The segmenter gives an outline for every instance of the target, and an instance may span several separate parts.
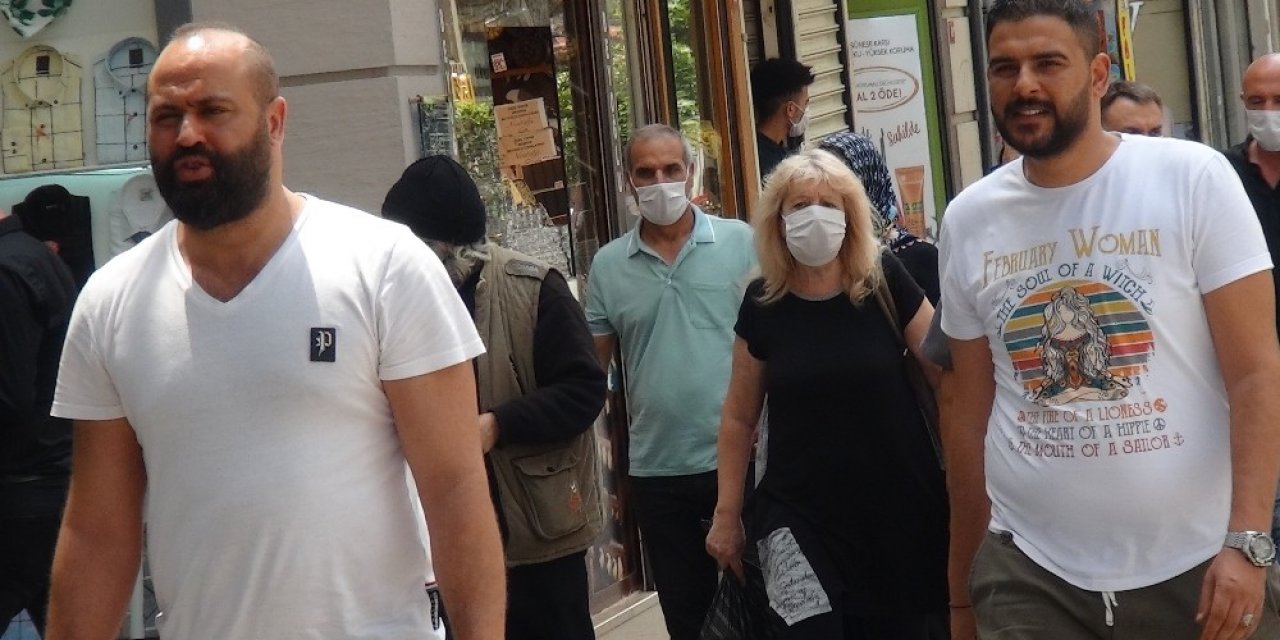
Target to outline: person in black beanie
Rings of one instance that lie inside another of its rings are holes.
[[[503,536],[508,574],[507,640],[554,638],[573,640],[594,638],[585,554],[603,525],[603,516],[597,447],[592,424],[605,403],[605,374],[595,357],[594,344],[581,309],[560,272],[530,257],[485,241],[486,211],[476,186],[463,167],[447,156],[433,156],[413,162],[389,191],[382,206],[383,217],[406,224],[437,253],[476,323],[487,352],[475,359],[482,440]]]

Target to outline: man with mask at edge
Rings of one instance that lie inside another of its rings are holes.
[[[1280,53],[1261,56],[1248,66],[1243,76],[1241,97],[1244,103],[1250,133],[1243,142],[1226,150],[1225,155],[1239,175],[1260,222],[1267,246],[1273,257],[1280,254]],[[1280,536],[1280,495],[1273,510],[1272,533],[1273,538]],[[1276,299],[1280,301],[1280,278],[1273,281]],[[1280,318],[1276,323],[1280,330]]]
[[[760,62],[751,70],[750,78],[757,133],[757,145],[760,175],[763,179],[785,158],[796,151],[803,139],[809,123],[809,86],[816,80],[810,67],[792,59],[772,58]]]
[[[756,262],[750,227],[743,222],[710,216],[689,202],[692,173],[690,145],[676,129],[655,123],[635,130],[624,152],[628,181],[627,207],[641,217],[636,227],[598,250],[589,273],[586,314],[601,362],[608,367],[619,344],[625,367],[630,440],[628,482],[634,511],[653,573],[667,629],[672,640],[695,640],[716,587],[717,566],[704,547],[704,522],[710,522],[716,502],[716,438],[729,376],[733,328],[749,274]]]

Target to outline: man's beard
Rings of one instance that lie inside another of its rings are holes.
[[[271,165],[271,145],[266,126],[264,122],[251,142],[242,149],[224,155],[210,150],[202,143],[192,147],[180,148],[166,158],[160,158],[153,151],[151,161],[158,188],[175,217],[180,221],[197,229],[206,231],[246,217],[266,199]],[[200,181],[184,182],[177,179],[176,162],[187,157],[199,157],[205,159],[212,169],[212,176]]]
[[[1064,152],[1081,135],[1088,123],[1089,115],[1089,106],[1092,94],[1087,84],[1067,106],[1065,111],[1059,114],[1055,105],[1049,101],[1027,100],[1015,100],[1006,105],[1003,113],[992,113],[998,131],[1007,144],[1026,156],[1033,158],[1047,158],[1056,156]],[[1022,136],[1007,126],[1006,121],[1014,117],[1017,111],[1027,107],[1040,108],[1053,117],[1053,126],[1048,136],[1038,140]]]

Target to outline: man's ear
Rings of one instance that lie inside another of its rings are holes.
[[[1111,64],[1111,60],[1109,54],[1102,52],[1095,55],[1091,61],[1090,66],[1091,79],[1095,99],[1100,99],[1106,92],[1110,85],[1111,80],[1110,76]]]
[[[268,122],[268,132],[274,141],[279,142],[283,140],[285,131],[285,125],[287,113],[287,104],[285,100],[282,96],[277,96],[266,106],[266,115]]]

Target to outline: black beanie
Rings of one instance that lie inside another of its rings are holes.
[[[382,205],[382,214],[385,218],[405,224],[420,238],[440,241],[455,245],[473,244],[485,238],[486,212],[476,185],[463,167],[449,156],[435,155],[418,160],[407,167],[400,178],[389,190]]]

